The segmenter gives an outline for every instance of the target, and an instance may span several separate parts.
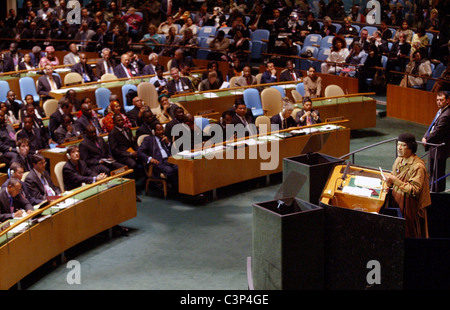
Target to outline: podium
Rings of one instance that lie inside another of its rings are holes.
[[[355,165],[345,164],[335,166],[324,188],[319,205],[325,209],[325,234],[324,251],[325,277],[326,289],[352,289],[356,290],[371,289],[402,289],[404,274],[405,220],[399,217],[383,214],[387,193],[380,171]],[[370,263],[375,261],[380,265],[381,279],[380,284],[372,284],[367,281],[367,277],[370,270]]]
[[[382,179],[380,171],[360,166],[352,165],[348,164],[336,165],[332,171],[321,195],[320,202],[326,205],[331,205],[361,211],[379,213],[386,200],[387,192],[387,187]]]

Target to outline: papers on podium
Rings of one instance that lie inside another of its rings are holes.
[[[355,181],[354,179],[355,185],[356,186],[358,186],[366,188],[376,188],[378,189],[382,187],[381,180],[378,178],[369,177],[359,176],[355,176]]]
[[[344,193],[358,196],[371,197],[372,192],[371,190],[367,188],[363,188],[350,186],[345,186],[342,191]]]

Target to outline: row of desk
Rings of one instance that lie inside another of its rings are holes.
[[[0,289],[4,290],[10,288],[39,267],[68,249],[89,238],[113,227],[136,216],[137,212],[135,197],[135,181],[118,175],[117,177],[110,177],[106,180],[74,190],[72,197],[68,198],[62,203],[54,202],[43,209],[41,215],[44,220],[31,224],[30,220],[34,215],[29,215],[29,219],[25,218],[21,220],[14,219],[7,223],[2,223],[3,231],[0,231]],[[9,228],[3,225],[10,224]]]

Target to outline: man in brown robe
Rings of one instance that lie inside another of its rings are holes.
[[[392,187],[393,202],[401,211],[406,223],[405,232],[405,237],[410,238],[428,238],[427,218],[426,207],[431,204],[430,191],[428,180],[429,179],[426,167],[424,161],[416,155],[417,145],[414,135],[407,133],[399,135],[397,144],[398,156],[393,165],[391,174],[385,174],[387,184]]]

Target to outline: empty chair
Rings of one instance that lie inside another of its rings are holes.
[[[280,93],[277,89],[269,87],[261,91],[261,99],[262,107],[266,115],[270,117],[279,113],[282,109],[282,97]]]
[[[158,101],[158,93],[155,86],[152,83],[148,82],[141,82],[137,87],[137,92],[139,97],[143,100],[144,104],[145,105],[149,106],[153,113],[154,114],[156,115],[161,113],[161,109],[160,105]]]
[[[10,87],[8,82],[3,80],[1,80],[0,83],[0,102],[5,102],[7,99],[7,94],[9,90],[10,92]]]
[[[295,89],[293,90],[291,90],[291,94],[295,102],[301,102],[303,100],[303,96]]]
[[[251,50],[251,58],[254,59],[260,59],[263,52],[264,54],[267,50],[268,42],[270,34],[269,30],[263,29],[256,29],[256,30],[252,32],[250,37],[251,47],[250,52]]]
[[[343,26],[339,23],[332,23],[332,26],[333,24],[336,28],[336,33],[340,32],[339,31],[342,27]]]
[[[262,107],[261,99],[260,94],[258,90],[254,88],[246,88],[243,93],[243,99],[247,107],[247,108],[251,110],[253,116],[256,118],[259,116],[264,115],[264,111]]]
[[[67,73],[64,78],[64,84],[65,86],[79,84],[83,83],[83,78],[79,73],[75,72],[69,72],[71,73]]]
[[[296,120],[297,113],[301,111],[303,109],[298,108],[294,108],[291,115],[294,120]]]
[[[284,88],[281,86],[280,86],[275,85],[270,87],[277,89],[280,93],[283,99],[286,95]]]
[[[323,61],[326,61],[331,52],[331,48],[327,47],[323,48],[320,48],[316,58],[320,61],[312,61],[312,66],[314,66],[317,72],[320,72],[321,70],[321,65]]]
[[[263,74],[264,73],[258,73],[255,77],[257,81],[257,84],[260,84],[261,82],[261,78]]]
[[[322,36],[319,34],[310,34],[306,36],[303,45],[303,47],[307,46],[311,46],[320,47],[321,42],[322,40]]]
[[[258,129],[260,134],[261,133],[265,133],[270,131],[271,129],[271,122],[270,117],[263,115],[259,116],[255,119],[255,125]]]
[[[215,36],[216,32],[216,27],[212,26],[203,26],[198,29],[198,33],[197,34],[198,38],[207,38],[213,36]]]
[[[343,90],[340,86],[332,84],[326,87],[324,93],[325,97],[328,97],[345,95],[344,91]]]
[[[305,95],[304,84],[302,83],[298,83],[296,86],[296,90],[303,98]]]
[[[43,105],[43,109],[45,114],[46,115],[50,116],[51,115],[58,109],[58,100],[54,99],[49,99],[45,101]]]
[[[323,48],[331,48],[332,44],[332,39],[333,41],[334,36],[329,35],[331,36],[326,36],[323,38],[322,39],[320,45],[319,50]]]
[[[103,82],[112,81],[118,80],[117,76],[113,75],[115,74],[110,73],[106,73],[102,75],[100,79],[102,83]]]
[[[61,189],[61,193],[65,191],[63,175],[63,168],[66,163],[66,161],[60,161],[55,165],[54,170],[55,175],[58,182],[59,188]]]
[[[97,106],[100,108],[97,112],[102,115],[106,114],[105,113],[105,110],[108,106],[110,102],[109,100],[110,100],[111,91],[107,88],[101,87],[102,88],[97,88],[95,92],[95,97]]]
[[[445,70],[447,66],[442,63],[440,63],[432,70],[432,74],[431,77],[437,79],[439,79]],[[431,79],[428,79],[426,85],[426,89],[427,91],[431,91],[436,81]]]
[[[195,125],[201,129],[203,131],[210,123],[209,119],[202,117],[195,117],[194,119]]]
[[[35,102],[40,102],[40,97],[37,92],[36,84],[33,78],[29,77],[23,77],[19,79],[20,92],[22,100],[23,99],[29,94],[33,96]]]
[[[229,81],[230,87],[236,87],[235,83],[237,79],[238,78],[239,78],[238,76],[235,76],[231,77]]]
[[[358,34],[360,33],[361,27],[359,25],[353,24],[352,23],[351,27],[355,28]]]
[[[130,101],[130,105],[127,104],[127,95],[130,90],[134,90],[137,94],[137,86],[133,84],[124,84],[121,89],[122,93],[123,105],[126,112],[127,112],[133,109],[134,107]]]

